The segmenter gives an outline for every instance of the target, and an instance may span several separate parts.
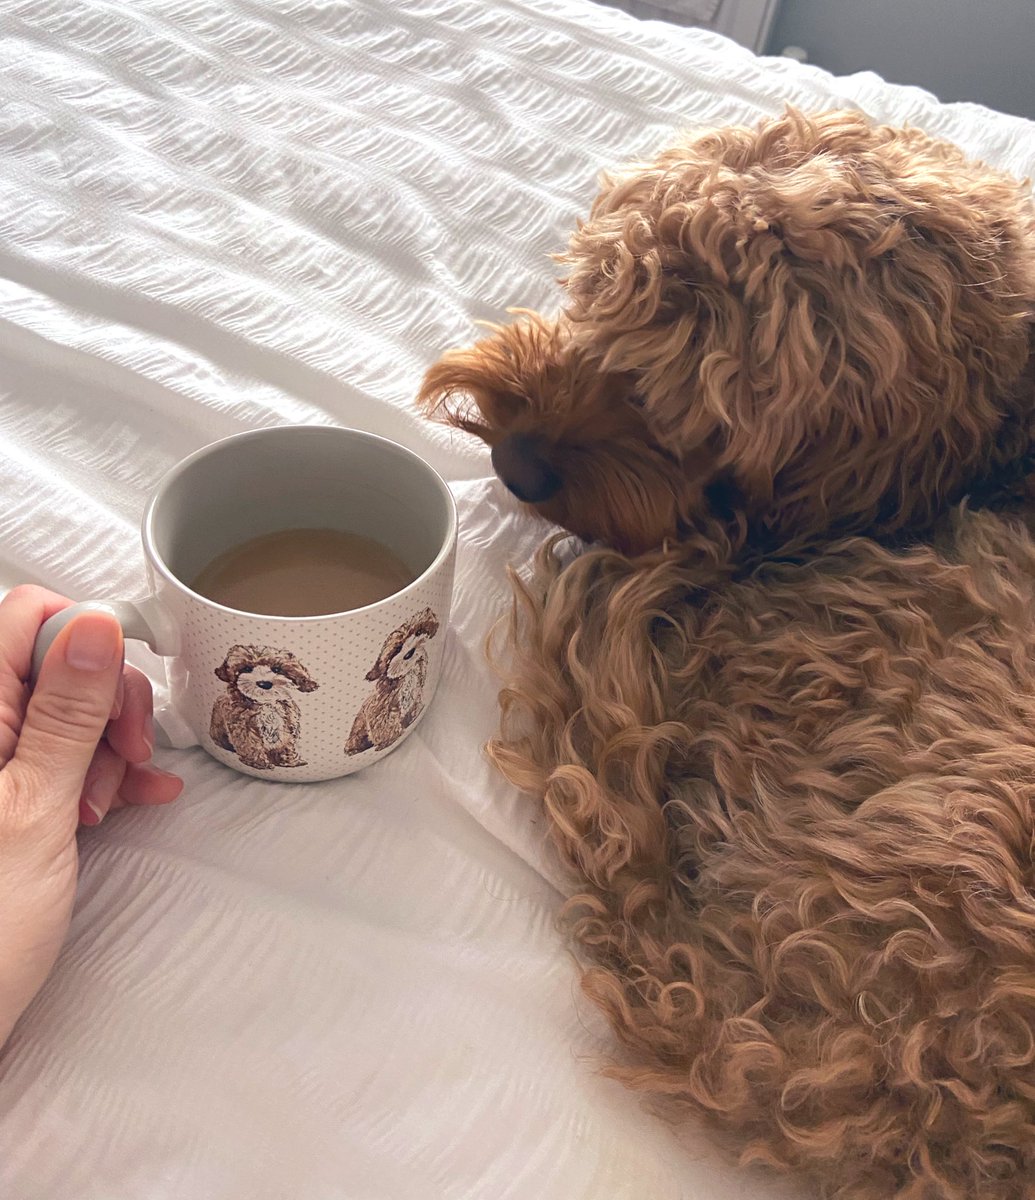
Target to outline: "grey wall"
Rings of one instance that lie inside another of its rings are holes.
[[[891,82],[921,85],[945,101],[973,100],[999,110],[1035,119],[1035,0],[782,0],[769,40],[768,53],[778,53],[788,44],[800,45],[809,52],[809,60],[837,75],[871,69]]]

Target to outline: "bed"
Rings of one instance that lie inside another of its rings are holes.
[[[482,652],[487,630],[507,604],[506,565],[526,563],[544,530],[514,512],[478,445],[421,422],[409,405],[424,366],[510,305],[554,305],[552,252],[588,203],[599,167],[648,152],[685,123],[738,121],[797,106],[857,105],[877,118],[916,123],[1021,176],[1035,171],[1033,125],[862,75],[839,79],[789,60],[761,59],[716,35],[637,20],[585,0],[0,0],[0,588],[32,580],[79,598],[138,595],[145,585],[136,529],[146,496],[169,465],[208,441],[253,427],[296,422],[355,425],[414,447],[452,482],[462,525],[455,609],[442,688],[427,719],[403,748],[370,771],[324,785],[275,786],[233,774],[200,751],[159,751],[161,764],[185,776],[185,796],[168,810],[121,812],[81,837],[82,876],[73,927],[57,969],[0,1057],[0,1194],[19,1200],[225,1200],[775,1200],[802,1196],[790,1183],[731,1166],[707,1132],[672,1133],[598,1069],[613,1047],[601,1022],[578,998],[576,968],[554,923],[563,889],[531,804],[496,778],[480,751],[495,725],[495,681]],[[161,662],[134,648],[132,657],[163,687]]]

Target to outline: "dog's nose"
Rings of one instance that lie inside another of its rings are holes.
[[[560,475],[550,461],[550,444],[543,438],[534,434],[516,433],[507,436],[492,448],[491,459],[494,470],[507,488],[520,500],[527,503],[535,503],[547,500],[561,488],[563,481]]]
[[[257,685],[260,688],[264,690],[270,690],[273,686],[272,681],[259,681]]]

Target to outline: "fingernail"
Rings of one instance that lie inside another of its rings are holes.
[[[97,807],[87,798],[84,797],[80,799],[79,812],[79,818],[81,824],[89,826],[97,826],[103,819],[103,812]]]
[[[153,755],[155,744],[155,737],[154,722],[152,716],[149,714],[145,716],[142,728],[142,736],[148,749],[149,754]]]
[[[139,772],[146,773],[150,778],[157,779],[172,780],[179,784],[182,790],[183,781],[181,777],[171,772],[166,771],[158,767],[152,762],[138,768]]]
[[[125,694],[125,676],[120,674],[116,694],[111,713],[111,719],[117,719],[122,710]]]
[[[110,668],[121,651],[121,630],[112,617],[98,613],[86,613],[73,620],[65,647],[65,662],[74,669],[92,672],[100,672]]]

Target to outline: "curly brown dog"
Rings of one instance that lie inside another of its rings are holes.
[[[428,662],[426,642],[437,634],[440,624],[431,609],[427,608],[411,618],[388,636],[374,665],[366,675],[368,681],[375,683],[375,689],[363,704],[354,721],[346,746],[346,754],[353,755],[372,749],[380,751],[393,744],[418,717],[424,706],[423,689],[426,681]]]
[[[1032,1200],[1035,1176],[1035,546],[1029,531],[1035,238],[1032,200],[1019,185],[919,133],[872,127],[858,114],[790,115],[757,128],[708,131],[606,185],[568,252],[567,307],[555,322],[531,314],[428,372],[424,405],[487,440],[503,482],[545,517],[617,549],[590,549],[565,567],[545,549],[532,582],[518,585],[501,735],[491,753],[512,782],[542,798],[553,839],[574,876],[569,925],[591,964],[583,980],[627,1050],[615,1073],[671,1109],[713,1120],[738,1143],[742,1159],[804,1172],[838,1200]],[[952,507],[968,493],[994,509],[1015,486],[1021,515]]]
[[[215,671],[216,676],[227,684],[227,690],[215,700],[211,714],[210,735],[216,745],[237,755],[241,762],[255,769],[268,770],[278,767],[298,767],[307,765],[297,752],[301,715],[298,706],[290,695],[290,691],[313,692],[318,686],[295,656],[283,650],[252,645],[238,645],[231,648],[224,661]]]
[[[835,533],[923,528],[977,478],[1015,459],[1028,447],[1033,388],[1023,374],[1030,355],[1035,274],[1035,211],[1025,188],[919,131],[872,126],[858,113],[837,112],[809,119],[792,112],[754,128],[727,128],[700,133],[605,183],[566,255],[565,307],[556,320],[530,313],[469,349],[448,352],[427,374],[420,396],[425,409],[485,439],[504,483],[543,515],[581,536],[634,554],[675,538],[711,557],[727,557],[750,541],[770,549]]]

